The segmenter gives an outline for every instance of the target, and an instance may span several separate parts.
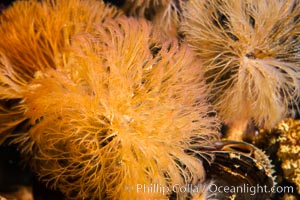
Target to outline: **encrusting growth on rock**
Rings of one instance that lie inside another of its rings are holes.
[[[186,40],[198,56],[202,59],[205,70],[205,77],[210,89],[210,98],[222,120],[231,127],[230,139],[240,139],[248,123],[253,120],[256,125],[261,128],[270,128],[283,118],[290,115],[293,110],[298,109],[296,105],[299,100],[300,88],[300,62],[299,55],[300,5],[299,0],[290,0],[286,1],[276,0],[272,1],[264,0],[228,1],[216,0],[208,1],[190,0],[185,5],[183,11],[183,18],[180,29]]]
[[[279,144],[279,148],[277,154],[278,158],[282,161],[281,167],[283,171],[284,175],[285,178],[296,185],[298,194],[300,194],[300,154],[300,120],[287,119],[282,121],[276,126],[276,131],[277,129],[280,133],[278,140]]]
[[[42,181],[62,191],[68,199],[159,199],[168,198],[172,192],[150,192],[137,190],[138,183],[147,186],[155,184],[170,188],[174,185],[201,184],[205,176],[201,160],[194,155],[201,155],[201,151],[194,150],[199,146],[208,147],[219,137],[218,130],[219,122],[211,112],[207,99],[206,88],[203,81],[203,73],[198,61],[184,44],[179,45],[175,40],[161,41],[157,32],[145,21],[116,16],[116,11],[106,11],[107,7],[98,7],[96,13],[94,8],[102,3],[95,1],[85,1],[74,0],[70,1],[20,2],[5,11],[2,20],[8,15],[12,25],[11,32],[3,32],[6,25],[0,27],[1,38],[12,38],[6,43],[0,42],[1,62],[0,73],[1,101],[13,101],[11,105],[3,106],[1,110],[1,123],[14,142],[19,145],[20,149]],[[178,192],[177,199],[183,199],[190,194]],[[20,10],[23,15],[32,16],[30,21],[20,18]],[[86,2],[96,6],[89,6],[90,10],[83,10]],[[105,19],[97,14],[116,17]],[[17,26],[20,34],[16,34]]]

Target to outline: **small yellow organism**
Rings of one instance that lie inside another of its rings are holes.
[[[298,194],[300,194],[300,120],[287,119],[283,121],[282,121],[277,125],[276,129],[280,131],[280,135],[278,139],[279,144],[279,148],[277,154],[278,158],[282,161],[281,167],[283,171],[285,178],[296,185],[298,190]]]

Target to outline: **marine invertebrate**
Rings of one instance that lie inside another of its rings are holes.
[[[299,120],[288,118],[281,121],[277,124],[271,129],[261,129],[256,137],[253,138],[253,144],[265,150],[272,160],[275,165],[277,180],[278,185],[285,187],[285,186],[289,186],[288,193],[284,195],[283,199],[297,199],[300,197],[299,188],[299,172],[298,168],[299,164],[299,157],[298,153],[299,149]],[[276,194],[279,196],[273,196],[279,198],[280,194]]]
[[[172,36],[177,36],[178,29],[178,25],[180,18],[181,8],[184,1],[182,0],[130,0],[126,0],[123,8],[128,15],[135,16],[144,17],[152,21],[157,28],[167,37]]]
[[[12,8],[6,10],[1,14],[0,19],[1,26],[0,29],[0,34],[3,39],[0,42],[0,46],[1,52],[5,52],[5,56],[12,62],[13,69],[19,73],[23,73],[24,79],[31,79],[33,74],[38,70],[46,68],[56,68],[56,61],[54,55],[55,52],[61,52],[63,57],[65,56],[64,52],[69,44],[71,35],[81,32],[91,32],[93,25],[101,23],[106,19],[121,15],[121,12],[112,7],[106,6],[102,1],[90,0],[85,1],[79,0],[73,0],[63,1],[59,0],[53,1],[49,0],[37,1],[28,1],[16,2]]]
[[[218,120],[211,114],[202,77],[202,71],[198,66],[198,61],[187,47],[172,40],[163,43],[152,27],[143,20],[125,18],[107,19],[102,23],[90,23],[90,20],[72,24],[72,30],[80,29],[82,31],[68,31],[67,45],[62,48],[54,48],[48,53],[49,46],[35,44],[36,52],[44,52],[43,56],[38,55],[27,58],[36,59],[36,63],[40,63],[49,57],[54,61],[52,66],[37,65],[32,68],[26,66],[22,68],[9,54],[14,54],[17,60],[22,58],[22,50],[14,51],[7,47],[8,52],[2,50],[0,78],[2,88],[7,91],[0,94],[2,100],[18,97],[19,101],[13,105],[22,112],[8,121],[2,121],[3,125],[13,130],[18,125],[18,130],[11,134],[14,143],[18,144],[23,154],[27,156],[28,160],[40,178],[51,186],[59,189],[70,199],[132,199],[167,198],[171,192],[150,192],[137,190],[139,184],[147,186],[158,183],[163,189],[174,185],[199,184],[205,179],[201,160],[190,153],[201,155],[201,151],[195,149],[200,146],[209,147],[218,137]],[[38,7],[37,13],[56,5],[42,4],[46,7]],[[64,30],[48,33],[62,37]],[[3,109],[5,117],[14,116],[12,112]],[[57,12],[58,18],[72,9]],[[28,76],[24,76],[17,70],[28,70]],[[51,19],[41,17],[35,20],[45,20],[52,25]],[[178,193],[177,198],[184,198],[190,194]],[[90,25],[83,30],[85,23]]]
[[[281,167],[283,171],[284,175],[285,178],[296,185],[298,190],[298,194],[300,194],[300,172],[299,168],[300,164],[300,158],[299,154],[300,150],[300,120],[287,119],[282,121],[278,124],[276,128],[280,133],[278,140],[279,144],[279,148],[277,154],[278,158],[282,161]]]
[[[268,191],[276,184],[275,180],[274,167],[268,157],[263,151],[251,144],[241,141],[220,140],[214,143],[214,148],[210,149],[215,157],[212,163],[208,163],[204,162],[205,169],[207,172],[207,181],[211,181],[212,185],[207,194],[214,199],[268,199],[271,195]],[[265,191],[260,190],[259,195],[254,193],[258,191],[249,191],[249,187],[255,187],[259,185],[265,186]],[[216,186],[220,189],[224,187],[228,188],[227,192],[218,192]]]
[[[200,75],[190,53],[184,48],[177,50],[178,46],[174,44],[163,45],[155,57],[151,53],[149,47],[158,45],[149,42],[149,29],[145,24],[139,25],[124,20],[118,24],[108,24],[103,30],[109,29],[109,36],[105,39],[105,33],[98,33],[102,38],[98,41],[92,38],[78,38],[77,56],[66,69],[72,69],[72,74],[53,71],[46,72],[29,87],[29,91],[24,92],[24,98],[28,105],[28,110],[25,115],[30,119],[33,126],[29,131],[29,135],[34,143],[27,144],[25,148],[35,144],[38,148],[36,153],[33,149],[36,163],[35,168],[43,179],[55,185],[69,197],[97,198],[106,197],[114,199],[124,198],[162,198],[169,194],[140,192],[135,189],[138,184],[150,185],[157,183],[165,187],[170,187],[175,184],[185,185],[190,182],[195,183],[203,178],[201,163],[197,158],[186,154],[183,150],[188,149],[190,145],[206,145],[208,137],[216,136],[213,130],[215,119],[207,116],[207,105],[199,102],[198,93],[203,93],[204,87],[198,82]],[[126,186],[134,188],[130,193],[126,190]],[[107,44],[99,47],[92,45],[102,43]],[[24,142],[25,135],[21,135],[20,139]],[[177,194],[182,197],[188,194]]]
[[[206,71],[205,75],[206,81],[210,88],[210,97],[222,120],[231,127],[231,139],[241,139],[244,130],[248,123],[253,120],[256,125],[262,128],[270,128],[283,118],[290,115],[290,110],[296,110],[300,92],[299,90],[300,82],[299,36],[300,22],[299,18],[300,6],[299,0],[280,1],[255,0],[237,1],[232,0],[226,1],[219,0],[205,1],[191,0],[185,4],[183,12],[183,19],[180,27],[185,39],[203,61]]]
[[[0,74],[0,112],[2,116],[0,120],[1,125],[0,130],[0,142],[18,124],[26,119],[21,114],[25,111],[20,109],[18,103],[22,97],[19,95],[20,85],[25,85],[36,76],[38,71],[42,71],[49,68],[55,69],[59,66],[58,62],[66,62],[71,36],[77,33],[84,32],[92,32],[92,27],[96,24],[101,23],[107,19],[122,15],[121,12],[112,7],[106,6],[103,2],[92,0],[83,1],[79,0],[57,1],[46,0],[41,2],[32,0],[34,1],[23,1],[17,2],[10,8],[5,10],[0,16],[0,33],[1,37],[0,46],[1,61]],[[10,66],[8,71],[4,69],[3,65]],[[13,80],[10,78],[21,74],[17,79]]]

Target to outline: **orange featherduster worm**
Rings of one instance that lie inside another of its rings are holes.
[[[182,0],[177,0],[179,1],[173,0],[126,0],[123,9],[130,15],[144,17],[153,21],[155,26],[163,33],[163,36],[168,37],[173,36],[177,36],[179,19],[182,5],[185,2]]]
[[[120,15],[120,12],[111,7],[107,7],[103,2],[94,0],[70,0],[66,1],[58,0],[46,0],[39,2],[35,1],[28,1],[16,2],[11,9],[5,10],[0,17],[0,24],[1,22],[0,33],[1,36],[0,45],[1,52],[5,52],[6,57],[11,60],[15,70],[19,73],[23,73],[23,77],[27,79],[32,77],[32,73],[47,68],[56,68],[56,59],[53,53],[64,50],[69,44],[71,35],[81,32],[92,31],[93,25],[101,23],[106,19]],[[61,57],[66,56],[63,53]]]
[[[14,3],[13,7],[4,11],[0,16],[0,34],[1,38],[0,43],[0,54],[1,60],[0,65],[4,65],[9,66],[9,70],[4,70],[4,67],[0,66],[0,93],[1,97],[0,106],[0,113],[5,114],[0,120],[0,132],[5,136],[4,132],[10,132],[12,127],[24,120],[20,117],[24,111],[17,105],[21,97],[19,93],[20,85],[25,85],[41,71],[50,68],[59,70],[58,67],[60,62],[66,62],[71,35],[82,32],[92,31],[94,25],[101,23],[106,19],[115,17],[121,15],[121,12],[111,7],[107,7],[104,3],[93,0],[79,1],[81,0],[56,1],[46,0],[41,2],[35,1],[22,1]],[[17,79],[11,80],[14,75],[20,75]],[[18,119],[18,123],[10,119]]]
[[[52,20],[65,19],[67,24],[72,21],[72,31],[68,29],[66,38],[63,27],[60,31],[42,28],[27,33],[20,30],[20,34],[14,34],[14,41],[20,41],[26,38],[25,45],[20,49],[1,44],[0,100],[15,100],[13,109],[7,110],[3,108],[1,112],[1,125],[15,131],[11,134],[13,141],[27,157],[39,177],[51,187],[57,188],[63,192],[68,199],[162,199],[170,197],[174,185],[201,184],[204,178],[204,172],[201,160],[190,154],[202,155],[197,147],[209,147],[213,141],[218,139],[218,121],[210,112],[202,76],[203,71],[199,67],[199,62],[185,45],[180,45],[175,41],[160,42],[159,35],[143,20],[136,20],[125,18],[107,19],[102,23],[91,23],[90,17],[78,22],[73,18],[74,10],[81,8],[79,2],[74,0],[74,8],[55,12],[57,16],[38,15],[31,21],[15,21],[15,26],[25,27],[35,23],[55,24]],[[52,4],[42,4],[31,10],[27,6],[28,15],[54,9],[59,5],[64,5],[63,0]],[[188,196],[188,192],[177,192],[177,199],[183,199]],[[11,8],[6,13],[11,13],[20,6],[22,2]],[[62,37],[63,44],[58,47],[54,41]],[[80,16],[91,15],[90,11],[82,11]],[[14,109],[18,110],[19,115],[14,115]],[[1,37],[8,37],[3,31]],[[28,55],[25,47],[32,52]],[[42,40],[39,36],[42,32],[44,36]],[[40,63],[52,63],[47,66]],[[9,116],[11,120],[3,120]]]
[[[299,56],[300,4],[300,0],[292,0],[284,1],[278,0],[270,1],[266,0],[226,1],[219,0],[205,1],[191,0],[185,6],[183,13],[184,19],[181,25],[181,30],[186,40],[203,62],[206,71],[205,76],[210,89],[211,99],[223,121],[233,128],[230,137],[239,139],[248,122],[253,120],[260,127],[270,128],[283,117],[289,115],[289,111],[296,110],[300,92],[300,61]]]

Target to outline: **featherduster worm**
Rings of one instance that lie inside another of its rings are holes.
[[[177,36],[178,30],[178,24],[180,20],[181,8],[185,1],[181,0],[127,0],[123,6],[123,10],[131,16],[144,17],[152,21],[155,26],[160,30],[164,37]]]
[[[2,38],[7,38],[7,42],[0,42],[1,61],[0,72],[0,100],[6,103],[1,108],[1,132],[11,136],[40,178],[50,186],[59,189],[70,199],[159,199],[168,198],[172,191],[164,191],[150,192],[138,190],[138,184],[149,186],[157,184],[162,188],[170,188],[174,185],[201,184],[204,178],[204,172],[201,160],[190,153],[201,155],[201,151],[196,151],[198,146],[209,147],[218,137],[218,121],[211,113],[202,79],[203,73],[199,66],[199,62],[185,45],[180,45],[174,40],[162,42],[159,36],[147,22],[123,17],[111,18],[117,14],[97,1],[85,1],[73,0],[69,1],[20,2],[3,13],[0,31]],[[178,192],[176,197],[181,200],[190,194]],[[11,32],[4,31],[9,25],[4,22],[9,19]],[[24,16],[31,18],[22,18],[19,12]]]
[[[0,53],[1,59],[0,66],[0,111],[3,117],[0,118],[0,133],[0,142],[19,123],[25,120],[22,113],[24,112],[18,104],[22,97],[19,94],[21,87],[27,85],[28,82],[38,75],[38,71],[51,68],[59,70],[59,62],[66,62],[66,57],[70,43],[70,37],[75,34],[88,31],[91,32],[94,25],[101,23],[107,19],[121,15],[121,12],[112,7],[108,7],[102,2],[92,0],[82,1],[78,0],[56,1],[47,0],[42,2],[32,1],[24,1],[14,3],[13,7],[4,11],[0,16],[0,33],[1,37],[0,44]]]
[[[205,76],[210,89],[210,98],[223,121],[232,127],[231,138],[241,138],[241,134],[250,120],[254,121],[258,127],[271,128],[281,119],[289,115],[290,111],[297,109],[297,101],[299,101],[300,87],[300,61],[299,56],[300,4],[299,0],[290,0],[286,1],[278,0],[271,1],[265,0],[228,1],[218,0],[206,1],[190,0],[185,6],[183,13],[184,19],[181,24],[181,30],[186,40],[203,62],[206,71]]]

